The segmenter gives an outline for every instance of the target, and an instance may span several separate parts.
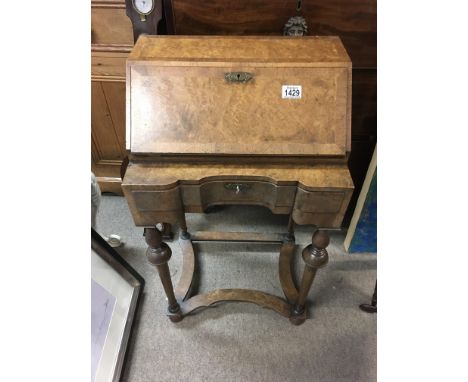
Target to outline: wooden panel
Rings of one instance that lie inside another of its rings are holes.
[[[133,191],[132,196],[139,211],[145,212],[146,211],[169,211],[180,210],[182,207],[179,187],[175,187],[175,188],[168,190],[157,192],[159,191]]]
[[[139,39],[128,60],[129,97],[128,112],[130,131],[130,147],[133,153],[151,153],[314,156],[313,155],[344,156],[350,147],[350,62],[338,38],[259,38],[211,37],[199,38],[177,37],[144,37]],[[282,85],[302,85],[302,99],[282,99]],[[249,72],[253,79],[246,83],[231,83],[224,78],[227,71]],[[207,63],[223,64],[229,68],[211,66]]]
[[[204,212],[208,207],[216,205],[258,205],[268,207],[272,212],[286,214],[290,213],[293,205],[295,192],[296,188],[292,186],[277,186],[271,183],[255,181],[242,181],[243,186],[248,185],[250,189],[243,189],[237,194],[235,190],[227,189],[224,186],[230,181],[222,182],[218,182],[207,182],[200,185],[181,185],[164,191],[146,190],[137,187],[131,188],[126,183],[123,187],[134,191],[127,192],[128,197],[132,199],[132,204],[134,204],[139,214],[163,212],[175,212],[179,210],[181,215],[183,210],[186,212]],[[183,200],[183,207],[181,203]]]
[[[248,164],[244,165],[224,164],[198,164],[183,163],[135,164],[131,163],[127,169],[124,180],[123,185],[131,189],[160,190],[171,188],[180,183],[192,185],[199,185],[206,181],[232,181],[251,180],[266,181],[281,186],[300,185],[301,189],[314,191],[318,188],[340,188],[353,189],[353,183],[346,165],[327,166],[323,165],[316,165],[311,167],[298,165],[276,165],[272,166]]]
[[[142,188],[127,186],[122,185],[122,190],[128,203],[135,225],[140,226],[154,227],[155,224],[160,223],[180,224],[185,221],[183,213],[183,209],[180,203],[180,187],[176,187],[162,192],[152,191],[147,191]]]
[[[117,138],[112,118],[107,102],[105,94],[103,90],[102,83],[93,81],[91,86],[93,103],[92,101],[91,116],[93,143],[95,145],[98,156],[96,159],[122,159],[122,149]]]
[[[208,182],[201,185],[199,191],[203,209],[213,205],[231,204],[254,205],[260,205],[265,206],[271,210],[274,211],[277,206],[282,207],[290,207],[286,209],[290,211],[294,198],[294,187],[277,186],[268,182],[252,181],[234,181],[224,181]],[[234,188],[228,186],[234,183],[240,184],[240,190],[238,191]],[[284,195],[284,189],[285,187],[288,195]]]
[[[129,53],[115,52],[109,52],[93,51],[91,57],[91,71],[93,78],[98,78],[105,81],[107,76],[107,80],[117,81],[119,80],[125,83],[126,67],[126,60]]]
[[[335,228],[340,226],[352,192],[352,188],[324,187],[319,186],[314,190],[308,191],[296,186],[279,186],[269,182],[255,181],[245,177],[241,178],[240,182],[243,187],[239,193],[225,185],[239,181],[237,177],[229,175],[229,168],[224,174],[225,181],[205,181],[198,179],[199,184],[189,184],[187,180],[169,184],[173,188],[157,191],[152,181],[158,182],[162,178],[154,177],[148,168],[132,165],[128,169],[123,184],[123,188],[136,224],[146,226],[168,219],[172,222],[180,223],[183,219],[183,212],[203,212],[208,206],[217,205],[235,204],[242,205],[261,205],[270,209],[273,213],[288,214],[292,211],[295,222],[299,224],[313,224]],[[143,185],[132,183],[141,176],[145,176],[146,181]],[[330,173],[333,178],[333,169],[326,169],[324,176]]]
[[[318,166],[314,167],[286,166],[281,167],[220,165],[194,164],[155,164],[151,165],[139,164],[130,164],[128,168],[122,185],[136,225],[147,226],[160,221],[179,223],[183,220],[183,212],[203,212],[209,205],[240,204],[263,205],[278,214],[289,214],[294,206],[293,217],[298,224],[313,224],[336,228],[340,226],[352,193],[353,186],[346,166]],[[224,187],[229,183],[238,183],[251,186],[237,194],[234,189]]]
[[[312,224],[320,227],[335,228],[340,228],[352,194],[352,190],[348,189],[338,190],[326,190],[308,191],[298,188],[292,216],[294,220],[297,224]]]
[[[162,68],[153,66],[132,68],[130,97],[131,147],[132,153],[238,154],[259,155],[345,155],[347,143],[348,69],[320,68],[299,70],[294,69],[254,68],[249,69],[255,80],[245,84],[229,84],[224,79],[225,68]],[[284,84],[301,84],[303,93],[302,99],[281,99],[281,89]],[[245,70],[242,66],[234,70]]]
[[[91,42],[94,44],[118,44],[132,46],[133,44],[133,31],[131,21],[126,15],[125,4],[115,3],[92,3],[91,14]]]
[[[229,232],[207,231],[198,231],[191,233],[191,242],[200,241],[216,241],[239,242],[260,242],[283,243],[285,240],[285,233],[270,233],[248,232]]]
[[[339,211],[344,200],[345,193],[341,191],[311,191],[305,191],[299,188],[296,197],[295,207],[304,211],[304,212],[319,213],[335,213]]]
[[[243,1],[221,0],[212,1],[190,0],[167,0],[165,4],[172,4],[174,20],[168,14],[168,33],[183,35],[251,35],[282,34],[284,25],[289,18],[296,15],[297,0],[255,0]],[[301,14],[307,21],[310,35],[335,35],[340,36],[351,57],[355,67],[376,67],[377,4],[375,0],[315,0],[314,2],[302,1]]]
[[[98,181],[99,186],[102,193],[110,193],[123,196],[123,194],[121,186],[121,178],[119,177],[112,177],[104,176],[100,177],[96,176],[96,180]],[[98,173],[92,165],[92,170],[94,174]],[[110,173],[108,169],[104,169],[105,174],[109,174]]]
[[[331,67],[351,67],[350,59],[339,38],[335,36],[319,37],[303,37],[299,39],[295,37],[240,36],[142,36],[135,45],[128,60],[148,60],[157,61],[159,65],[173,66],[175,62],[188,62],[198,66],[202,62],[224,62],[228,64],[245,62],[254,63],[273,63],[276,68],[283,62],[286,66],[292,66],[296,63],[301,67],[320,67],[324,66]]]
[[[92,141],[92,170],[96,177],[102,192],[110,192],[122,195],[120,176],[122,161],[126,156],[125,145],[125,85],[124,78],[117,77],[118,81],[115,81],[115,77],[99,76],[94,76],[93,78],[102,80],[95,80],[91,82],[91,119]]]
[[[102,192],[110,192],[122,195],[120,172],[123,158],[125,154],[124,148],[125,134],[125,60],[133,45],[133,33],[131,23],[126,15],[125,6],[125,0],[92,0],[91,5],[92,79],[92,170],[95,174]]]
[[[112,119],[113,129],[123,158],[126,154],[125,147],[125,94],[126,92],[125,83],[121,82],[113,82],[107,81],[101,83],[106,99],[109,112]]]

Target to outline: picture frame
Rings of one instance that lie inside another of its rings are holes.
[[[141,297],[146,281],[93,229],[91,229],[91,382],[116,382],[120,380],[125,362],[127,348]]]

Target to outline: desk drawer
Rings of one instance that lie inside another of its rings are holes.
[[[187,211],[192,212],[200,212],[213,205],[233,205],[237,204],[250,205],[261,205],[267,207],[275,213],[290,213],[294,199],[295,187],[291,186],[278,186],[270,182],[233,179],[222,181],[211,181],[205,182],[200,185],[183,185],[183,200]]]
[[[324,227],[339,227],[341,224],[352,194],[352,189],[323,190],[309,191],[298,187],[297,190],[293,213],[293,218],[296,223],[301,224],[312,224]]]
[[[184,220],[183,216],[185,212],[194,213],[203,213],[209,206],[220,205],[257,205],[266,207],[276,214],[292,214],[294,221],[298,224],[311,224],[323,227],[338,228],[341,224],[353,190],[352,182],[347,166],[283,167],[279,166],[199,164],[169,163],[171,164],[130,164],[125,175],[122,186],[136,224],[140,226],[150,226],[159,222],[176,223]]]
[[[179,189],[178,187],[172,189],[164,191],[132,191],[132,197],[138,210],[143,212],[156,211],[170,211],[181,210],[182,208]]]

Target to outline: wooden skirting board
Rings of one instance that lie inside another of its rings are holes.
[[[98,183],[102,193],[107,192],[122,196],[123,196],[121,185],[122,180],[120,178],[102,177],[96,177]]]

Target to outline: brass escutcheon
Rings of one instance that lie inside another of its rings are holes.
[[[252,187],[248,184],[238,183],[226,183],[224,186],[226,189],[234,191],[238,194],[251,188]]]
[[[245,83],[252,79],[253,78],[253,74],[248,72],[229,72],[224,74],[225,79],[229,82],[241,83]]]

